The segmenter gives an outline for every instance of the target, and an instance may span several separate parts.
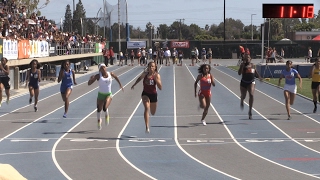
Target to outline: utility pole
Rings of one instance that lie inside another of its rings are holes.
[[[179,42],[181,39],[181,21],[183,20],[183,25],[184,23],[184,21],[185,19],[176,19],[180,21],[179,28]]]

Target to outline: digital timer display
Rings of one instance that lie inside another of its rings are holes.
[[[312,4],[263,4],[263,18],[313,18],[314,16],[314,5]]]

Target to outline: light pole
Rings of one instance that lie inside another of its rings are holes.
[[[251,14],[251,40],[253,40],[253,30],[252,17],[253,15],[257,15],[255,14]]]

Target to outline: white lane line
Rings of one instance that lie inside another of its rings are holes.
[[[291,107],[289,108],[295,111],[301,115],[302,115],[315,122],[318,124],[320,124],[320,121],[318,121],[307,115],[301,112],[294,108]],[[257,89],[254,89],[257,91],[271,99],[277,102],[282,105],[286,105],[282,102],[281,102],[278,100],[272,97]],[[224,74],[239,82],[240,82],[239,80],[224,72],[216,68],[213,69],[217,69],[215,70],[219,71]],[[314,114],[312,115],[317,115],[315,114]],[[240,99],[239,96],[238,98]],[[282,87],[281,89],[283,89]]]
[[[246,148],[240,143],[237,140],[233,135],[232,133],[224,123],[223,124],[229,134],[236,143],[239,146],[250,153],[265,160],[280,166],[288,169],[302,174],[320,179],[320,177],[313,176],[312,174],[308,174],[304,172],[291,168],[276,162],[266,158]],[[271,124],[277,129],[290,139],[300,145],[308,149],[317,153],[319,153],[319,152],[304,145],[300,143],[296,140],[291,137],[278,127],[268,119],[259,112],[253,108],[252,109]],[[223,84],[216,79],[215,79],[216,81],[230,92],[239,99],[241,98]],[[240,80],[236,79],[229,75],[215,68],[217,70],[236,80],[237,81],[239,81]],[[211,107],[213,108],[217,115],[219,114],[211,103]],[[275,100],[274,98],[271,97],[266,94],[263,93],[263,94],[270,98]],[[220,121],[223,122],[224,122],[222,118],[219,116]],[[259,91],[260,92],[262,93],[263,92]],[[278,101],[276,100],[277,102],[280,102]]]
[[[6,115],[10,114],[19,110],[25,108],[29,106],[32,106],[32,104],[27,104],[29,105],[26,105],[22,107],[21,107],[9,112],[10,113],[5,113],[1,115],[0,116],[1,117],[5,116]],[[43,98],[39,100],[38,99],[38,103],[45,100],[50,98],[58,94],[60,94],[60,92],[56,92],[58,93],[55,93],[47,97]],[[75,88],[76,88],[83,84],[87,83],[88,82],[85,82],[78,84],[72,87]],[[25,93],[21,94],[15,96],[17,97],[21,97],[27,94],[29,94],[29,92]],[[42,87],[41,85],[41,90],[44,89],[48,88],[52,86],[57,85],[55,84],[53,85],[51,85],[44,88],[42,88]],[[95,73],[97,72],[93,72],[85,75],[90,75],[91,74]],[[116,68],[118,69],[114,69],[117,70],[122,68]],[[79,77],[78,78],[85,76],[84,75]],[[9,97],[12,99],[15,99],[13,98]],[[1,119],[0,123],[2,121]],[[26,100],[27,102],[27,99]]]
[[[118,136],[118,138],[116,142],[116,147],[117,151],[121,157],[122,157],[124,161],[128,163],[128,164],[139,172],[151,179],[155,180],[157,179],[148,174],[143,171],[130,162],[122,153],[120,149],[119,143],[120,143],[119,139],[120,139],[125,129],[126,129],[132,118],[135,113],[140,105],[142,101],[142,99],[141,98],[139,102],[128,119],[126,123],[120,132]],[[159,73],[162,67],[161,65],[158,71]],[[138,77],[134,77],[136,78],[133,78],[130,82],[136,79]],[[141,75],[140,73],[139,76]],[[149,147],[148,145],[147,147]],[[122,146],[121,148],[123,148]]]
[[[176,108],[176,94],[175,77],[176,77],[174,73],[173,78],[174,76],[174,85],[173,83],[174,89],[174,115],[175,115],[174,119],[175,135],[175,140],[176,144],[180,149],[183,152],[192,159],[201,164],[215,171],[227,176],[231,178],[238,179],[240,179],[217,169],[210,166],[201,161],[194,157],[185,150],[184,149],[180,144],[177,137],[177,125]],[[195,82],[196,79],[192,74],[188,67],[185,64],[185,66],[193,78]],[[218,114],[216,111],[215,112]],[[199,84],[198,85],[199,87]],[[211,105],[212,107],[212,104]]]
[[[303,147],[319,154],[320,154],[320,152],[316,150],[304,145],[300,143],[295,139],[293,138],[285,132],[280,128],[277,126],[271,121],[259,112],[256,109],[252,108],[258,114],[266,120],[273,126],[290,139],[298,144]],[[256,89],[256,91],[257,91],[271,99],[283,105],[285,105],[285,104],[264,93],[259,90]],[[302,115],[310,119],[319,124],[320,124],[320,122],[319,122],[312,118],[293,108],[290,108]],[[221,85],[225,87],[228,91],[235,95],[239,100],[241,98],[238,96],[233,92],[229,89],[223,84],[217,80]],[[239,80],[219,70],[215,68],[217,70],[224,74],[225,74],[233,79],[234,79],[239,82]],[[246,104],[248,105],[247,102]]]
[[[53,147],[51,153],[52,151],[52,157],[53,161],[57,168],[67,179],[71,180],[71,179],[63,170],[60,166],[56,158],[55,154],[57,145],[59,144],[59,142],[75,128],[79,125],[90,116],[97,111],[95,109],[80,121],[74,126],[70,129],[56,141]],[[119,77],[135,68],[135,67],[131,69],[130,69],[127,71],[118,76]],[[120,89],[112,96],[114,96],[120,92],[122,90]],[[132,80],[126,84],[123,88],[127,86]],[[99,88],[97,87],[93,89],[95,90]]]

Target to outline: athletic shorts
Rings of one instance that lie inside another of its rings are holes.
[[[209,90],[210,91],[206,90],[206,91],[199,90],[198,93],[199,98],[201,96],[207,97],[211,97],[211,91]]]
[[[60,89],[61,94],[65,94],[65,93],[68,88],[72,90],[73,88],[73,86],[71,85],[69,86],[61,86]]]
[[[112,97],[112,92],[106,93],[98,92],[98,94],[97,99],[102,100],[106,100],[107,97]]]
[[[240,84],[241,87],[248,88],[249,85],[254,84],[255,84],[255,81],[251,82],[247,82],[241,81]]]
[[[0,77],[0,84],[4,84],[3,85],[5,89],[10,89],[10,77]]]
[[[28,87],[32,87],[34,90],[39,89],[39,84],[37,83],[38,84],[30,83],[29,82]]]
[[[320,83],[320,82],[312,82],[311,85],[311,89],[317,89],[319,87]]]
[[[157,102],[157,94],[158,93],[154,94],[147,93],[143,91],[141,96],[147,96],[149,98],[150,102],[150,103],[154,103]]]
[[[295,94],[297,93],[297,86],[295,85],[291,85],[285,84],[283,89],[285,90],[283,91],[288,91]]]

